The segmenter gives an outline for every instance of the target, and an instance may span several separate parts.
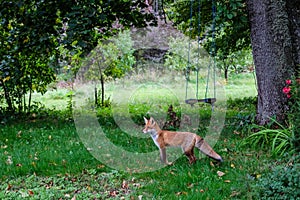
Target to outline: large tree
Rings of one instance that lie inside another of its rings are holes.
[[[300,51],[299,47],[300,41],[300,0],[247,0],[247,5],[251,28],[251,41],[255,67],[256,67],[256,71],[258,90],[257,121],[261,124],[265,124],[269,122],[271,117],[275,117],[278,121],[283,121],[286,112],[288,108],[288,100],[286,95],[281,91],[285,84],[285,80],[289,79],[296,74],[296,69],[300,62]]]
[[[78,55],[83,56],[87,55],[98,44],[98,40],[107,36],[115,34],[118,30],[118,27],[145,26],[147,22],[153,19],[153,15],[142,12],[146,7],[144,0],[136,0],[132,1],[124,0],[105,1],[97,0],[69,1],[63,0],[34,0],[30,1],[20,0],[8,1],[2,0],[0,4],[0,98],[2,98],[2,89],[7,105],[7,110],[14,111],[18,107],[19,111],[23,111],[25,107],[30,107],[30,97],[25,105],[25,93],[34,91],[41,92],[46,92],[46,86],[55,79],[54,73],[58,66],[58,57],[62,54],[70,55],[74,57]],[[74,63],[74,60],[70,61],[70,56],[65,56],[67,64]]]
[[[285,80],[290,78],[297,73],[297,66],[299,69],[300,57],[300,0],[230,0],[226,1],[216,0],[191,0],[187,1],[177,1],[172,4],[169,9],[171,11],[169,15],[176,25],[191,36],[189,27],[192,23],[192,33],[194,37],[197,33],[197,12],[201,7],[201,35],[210,37],[207,27],[211,24],[212,15],[211,3],[215,2],[217,12],[216,21],[216,48],[219,54],[221,52],[225,60],[229,56],[244,48],[249,48],[251,38],[252,49],[257,79],[258,91],[257,122],[262,125],[267,124],[271,117],[275,117],[278,121],[284,120],[288,106],[288,100],[282,90],[285,85]],[[190,3],[193,3],[192,11],[195,13],[191,24],[189,20],[190,16]],[[207,46],[212,46],[208,42]]]

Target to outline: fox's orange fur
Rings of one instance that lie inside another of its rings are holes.
[[[202,153],[218,161],[223,162],[222,157],[215,152],[209,145],[208,143],[204,141],[201,137],[194,133],[188,132],[178,132],[163,130],[161,130],[157,123],[156,123],[152,117],[148,121],[144,116],[145,123],[145,127],[143,130],[144,133],[149,133],[157,147],[159,148],[160,152],[160,157],[162,162],[169,165],[172,164],[167,161],[166,152],[166,146],[176,146],[181,147],[184,153],[188,158],[190,164],[195,163],[196,159],[194,155],[194,147],[198,148]]]

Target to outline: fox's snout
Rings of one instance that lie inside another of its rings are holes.
[[[148,130],[145,128],[141,131],[146,134],[147,132],[148,134]]]

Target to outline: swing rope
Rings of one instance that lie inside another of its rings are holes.
[[[208,94],[209,84],[211,69],[211,65],[213,65],[213,89],[214,93],[213,94],[213,98],[216,98],[216,64],[215,66],[216,60],[215,55],[216,51],[215,36],[215,26],[216,22],[215,21],[216,17],[216,13],[215,0],[212,0],[212,20],[213,18],[212,25],[212,29],[211,27],[212,33],[212,44],[210,50],[210,62],[208,68],[206,86],[205,95],[205,99],[207,99]]]
[[[190,51],[191,53],[191,45],[192,29],[192,25],[193,9],[193,0],[190,0],[190,19],[189,32],[190,34],[188,48],[188,59],[186,71],[185,75],[186,77],[186,94],[185,99],[187,99],[188,89],[188,84],[190,72],[191,64]]]
[[[188,87],[189,76],[191,63],[191,57],[190,53],[191,49],[192,25],[193,9],[193,5],[194,1],[192,0],[190,2],[191,5],[190,10],[190,38],[188,52],[188,62],[186,72],[186,100],[185,102],[193,106],[196,103],[200,102],[209,103],[212,105],[212,110],[213,108],[213,104],[215,103],[216,99],[216,67],[215,62],[216,64],[215,56],[216,50],[215,37],[216,11],[215,0],[212,0],[212,28],[211,26],[212,34],[212,44],[210,48],[210,62],[208,67],[206,83],[205,94],[205,98],[203,99],[199,99],[199,72],[200,68],[199,64],[200,52],[200,45],[201,23],[201,0],[198,0],[198,37],[197,35],[198,43],[198,47],[197,62],[196,71],[197,69],[196,75],[197,79],[196,80],[196,99],[187,99]],[[211,73],[211,69],[213,66],[213,98],[208,98],[209,85]]]
[[[198,34],[197,39],[198,48],[197,55],[197,66],[196,71],[197,69],[196,78],[197,78],[196,81],[196,99],[199,99],[199,72],[200,68],[199,64],[200,52],[200,42],[201,26],[201,0],[198,0],[198,22],[197,26],[198,26],[197,30]]]

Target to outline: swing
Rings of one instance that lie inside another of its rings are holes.
[[[215,21],[216,13],[215,2],[216,1],[212,0],[212,18],[213,16],[212,25],[212,45],[210,51],[210,62],[208,66],[206,85],[205,97],[203,99],[199,99],[198,97],[199,81],[199,67],[200,45],[200,37],[201,29],[200,31],[201,23],[200,18],[201,0],[198,0],[198,37],[197,35],[198,41],[197,39],[198,45],[197,66],[196,71],[197,69],[196,75],[197,79],[196,80],[196,98],[187,98],[188,88],[189,75],[191,62],[190,61],[191,41],[189,42],[188,57],[188,62],[186,72],[186,90],[185,103],[189,104],[192,106],[197,103],[201,102],[211,104],[213,111],[214,104],[216,101],[216,80],[215,73],[216,75],[215,64],[215,48],[216,50],[215,43]],[[213,97],[207,97],[208,95],[208,91],[209,79],[211,71],[211,65],[213,65],[213,86],[214,88],[213,93],[214,91]],[[193,0],[191,0],[190,3],[190,31],[192,28],[193,6]],[[191,40],[191,35],[190,38]]]

